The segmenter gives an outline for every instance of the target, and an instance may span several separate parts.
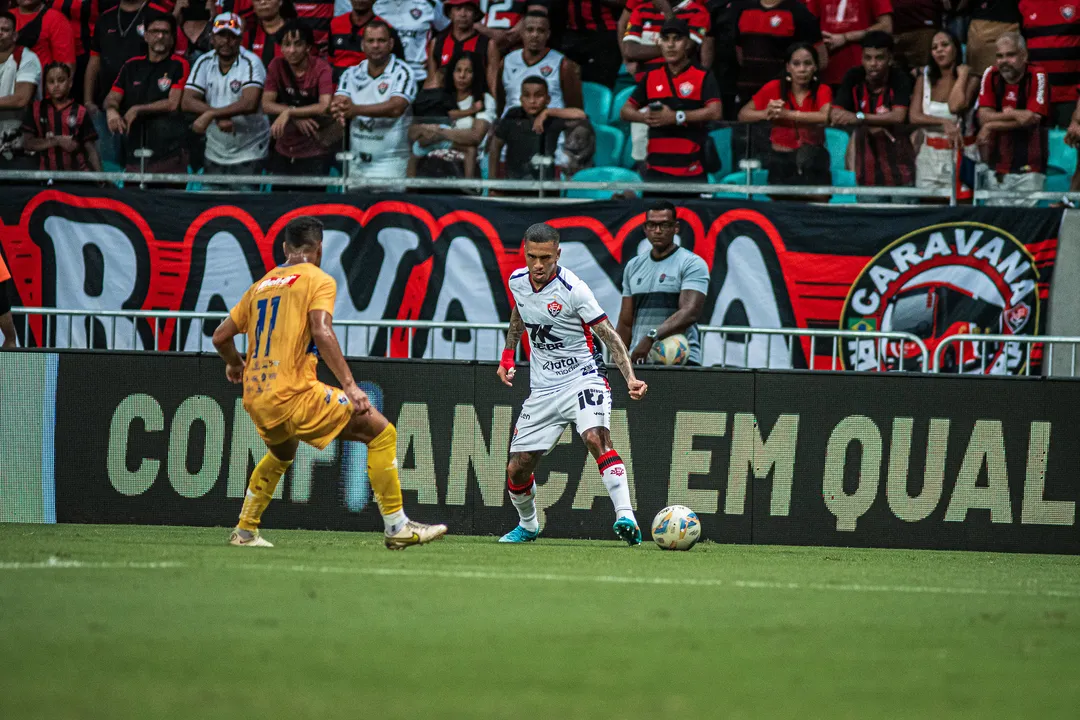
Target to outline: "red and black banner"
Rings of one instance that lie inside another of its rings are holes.
[[[0,217],[0,243],[23,305],[72,309],[225,311],[260,276],[282,259],[280,234],[290,218],[314,214],[326,224],[323,266],[339,282],[335,320],[414,319],[504,323],[510,315],[506,277],[523,263],[520,238],[530,223],[547,221],[562,231],[562,262],[587,282],[610,317],[618,317],[623,265],[647,246],[643,231],[645,200],[523,206],[470,198],[396,195],[269,194],[246,196],[103,190],[58,191],[26,188],[6,190]],[[1043,331],[1062,211],[983,208],[838,208],[791,204],[701,200],[682,204],[678,241],[703,257],[711,270],[711,285],[701,325],[902,330],[923,337],[931,351],[948,335],[982,333],[1029,335]],[[52,346],[205,349],[212,323],[119,320],[58,321],[49,328]],[[408,332],[351,333],[347,354],[404,356],[496,358],[502,342],[495,333]],[[737,366],[808,367],[809,341],[792,350],[780,337],[706,335],[703,361]],[[1018,344],[985,344],[945,358],[956,369],[967,372],[1020,373],[1028,359]],[[914,368],[911,357],[889,344],[851,341],[842,350],[845,369]],[[24,345],[43,345],[45,324],[34,318]],[[829,342],[816,346],[816,368],[831,363]]]

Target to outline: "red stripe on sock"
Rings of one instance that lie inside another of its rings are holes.
[[[607,468],[617,464],[622,464],[621,458],[615,450],[612,450],[598,457],[597,462],[598,466],[601,472],[605,471]]]
[[[521,494],[526,493],[531,490],[534,485],[534,480],[535,476],[531,475],[527,483],[520,486],[515,486],[510,478],[507,478],[507,486],[509,491],[516,494]]]

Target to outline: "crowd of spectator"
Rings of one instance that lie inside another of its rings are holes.
[[[0,0],[0,169],[127,169],[219,175],[327,175],[338,171],[389,179],[412,177],[564,178],[592,163],[595,124],[627,123],[629,160],[646,180],[699,182],[740,168],[723,166],[720,156],[760,160],[772,185],[831,185],[833,163],[826,145],[826,125],[850,131],[846,163],[860,186],[947,188],[982,171],[986,187],[1028,191],[1042,189],[1047,170],[1049,128],[1063,128],[1069,144],[1080,142],[1080,3],[1060,0],[347,0]],[[626,91],[609,117],[587,117],[584,82]],[[721,122],[736,123],[728,148],[718,149],[708,132]]]

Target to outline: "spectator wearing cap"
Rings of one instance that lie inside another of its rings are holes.
[[[184,173],[188,164],[188,153],[185,146],[186,127],[179,109],[184,86],[188,79],[190,66],[185,58],[173,54],[177,25],[173,15],[159,15],[151,19],[146,29],[147,54],[131,59],[123,66],[104,103],[109,131],[127,136],[125,164],[128,171],[139,171],[145,162],[146,172],[163,173]],[[139,158],[137,150],[149,151],[149,158]]]
[[[1006,33],[1019,31],[1021,19],[1017,0],[969,0],[970,21],[967,36],[967,60],[975,76],[981,77],[985,70],[995,65],[996,59],[996,40]]]
[[[869,32],[881,32],[892,35],[893,29],[893,8],[891,0],[804,0],[805,4],[819,20],[823,37],[829,55],[827,64],[822,68],[822,81],[834,86],[842,82],[848,71],[859,66],[862,58],[860,43]]]
[[[70,22],[59,12],[46,6],[45,0],[17,0],[17,9],[13,12],[16,22],[17,39],[16,43],[33,51],[43,66],[56,62],[66,63],[74,69],[76,60],[74,35]]]
[[[1026,40],[1030,62],[1046,71],[1050,83],[1051,123],[1054,127],[1068,127],[1078,96],[1077,87],[1080,82],[1080,3],[1064,3],[1059,0],[1019,0],[1022,33]]]
[[[345,69],[359,64],[366,57],[362,49],[364,29],[368,22],[378,17],[373,10],[373,0],[351,0],[351,11],[337,16],[331,22],[330,29],[328,59],[333,71],[333,81],[338,81]],[[405,51],[400,35],[394,27],[385,18],[380,18],[390,27],[392,40],[392,53],[402,59],[406,58]]]
[[[0,13],[0,169],[13,170],[19,169],[23,170],[34,169],[35,162],[24,155],[22,145],[23,141],[22,126],[23,114],[32,104],[41,81],[42,67],[37,55],[31,50],[16,44],[16,21],[12,13],[4,11]]]
[[[376,0],[373,9],[376,15],[386,21],[401,38],[404,59],[408,62],[413,71],[418,86],[424,83],[427,78],[428,48],[429,39],[443,30],[449,25],[450,21],[440,2],[433,2],[429,0]]]
[[[365,28],[363,50],[366,57],[359,65],[346,69],[331,104],[331,112],[340,124],[349,127],[349,151],[352,157],[351,170],[365,177],[404,178],[407,173],[409,154],[408,129],[411,122],[411,105],[418,93],[410,65],[391,54],[392,38],[389,26],[383,21],[377,19],[369,22]]]
[[[314,47],[314,35],[310,28],[295,21],[290,21],[283,30],[281,40],[282,56],[273,60],[268,68],[266,84],[262,99],[263,110],[269,116],[276,117],[271,127],[271,133],[276,141],[270,154],[270,173],[276,175],[301,175],[324,176],[328,174],[333,159],[328,147],[321,141],[322,132],[329,123],[329,109],[334,90],[331,68],[326,61],[312,54]]]
[[[997,39],[997,64],[983,73],[977,111],[980,126],[977,141],[989,166],[986,188],[990,190],[1012,190],[1021,195],[1043,190],[1048,154],[1048,119],[1050,112],[1050,85],[1047,73],[1040,67],[1029,64],[1026,43],[1019,33],[1008,32]],[[990,199],[989,205],[1035,206],[1038,201],[1023,199]]]
[[[527,76],[539,75],[547,81],[550,108],[583,107],[582,84],[579,66],[560,52],[549,47],[551,33],[549,17],[544,13],[530,10],[520,24],[523,48],[509,52],[502,60],[497,97],[501,108],[508,109],[520,104],[521,83]]]
[[[191,127],[194,133],[206,135],[204,171],[207,175],[256,175],[261,172],[267,155],[270,138],[269,122],[261,107],[261,98],[266,75],[262,63],[254,53],[242,47],[243,21],[234,13],[223,13],[213,20],[214,51],[199,58],[193,67],[182,97],[182,110],[198,115]],[[255,185],[230,185],[231,189],[256,189]]]
[[[496,96],[498,81],[498,72],[501,61],[501,54],[497,44],[476,30],[476,25],[483,16],[478,0],[443,0],[443,10],[450,19],[450,25],[431,40],[428,47],[427,77],[431,77],[438,70],[447,66],[455,55],[466,52],[470,53],[481,61],[490,92]]]
[[[854,128],[849,154],[854,151],[854,166],[858,184],[866,186],[911,186],[914,179],[914,150],[910,140],[910,133],[904,128],[911,99],[911,77],[892,65],[893,39],[886,32],[874,31],[862,37],[862,65],[848,71],[840,88],[835,95],[831,115],[833,125]],[[880,196],[873,201],[888,201]]]
[[[280,12],[285,19],[298,19],[300,23],[312,29],[317,47],[322,51],[326,49],[330,24],[335,12],[336,0],[305,0],[294,2],[290,0],[284,0],[285,8]],[[256,6],[258,0],[212,0],[213,13],[218,14],[230,12],[240,16],[249,31],[253,29],[261,12]]]
[[[708,148],[707,123],[721,120],[722,106],[716,81],[710,72],[691,60],[692,47],[691,29],[685,20],[678,19],[665,22],[660,32],[660,46],[665,64],[650,70],[644,75],[620,112],[621,119],[634,123],[642,123],[648,126],[648,139],[646,163],[646,180],[664,182],[704,182],[708,171],[716,171]]]

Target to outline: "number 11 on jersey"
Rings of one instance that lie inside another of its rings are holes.
[[[267,305],[270,304],[270,315],[269,326],[266,330],[266,340],[265,349],[263,352],[264,357],[270,354],[271,346],[271,341],[272,335],[276,322],[281,296],[276,296],[272,298],[259,300],[257,304],[258,310],[258,317],[255,332],[255,346],[252,357],[258,357],[261,344],[261,340],[266,322]]]

